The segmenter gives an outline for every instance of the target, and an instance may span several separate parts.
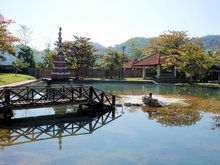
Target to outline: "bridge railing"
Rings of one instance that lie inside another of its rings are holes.
[[[77,104],[75,103],[83,104],[85,103],[90,104],[97,103],[101,105],[113,107],[115,106],[115,96],[100,90],[96,89],[91,86],[65,86],[47,87],[32,86],[30,87],[17,87],[5,88],[0,90],[0,109],[7,107],[9,108],[28,107],[34,106],[53,105],[66,103],[70,103]]]

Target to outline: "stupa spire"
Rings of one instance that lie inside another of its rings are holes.
[[[67,64],[65,60],[65,57],[63,52],[62,35],[62,29],[60,26],[58,36],[58,40],[57,44],[58,50],[57,48],[58,52],[57,55],[53,58],[53,62],[54,66],[53,67],[53,71],[51,73],[52,80],[68,80],[69,78],[70,73],[68,71]]]

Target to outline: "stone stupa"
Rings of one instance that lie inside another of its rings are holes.
[[[67,63],[65,59],[65,57],[63,51],[63,47],[61,35],[62,35],[61,30],[62,30],[60,26],[59,31],[58,36],[59,34],[57,46],[58,47],[57,51],[57,55],[55,57],[54,55],[53,62],[53,69],[51,73],[52,82],[53,81],[69,81],[70,76],[70,72],[68,72]]]

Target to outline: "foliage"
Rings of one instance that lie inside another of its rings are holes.
[[[212,60],[212,65],[214,68],[218,68],[220,71],[220,48],[218,49],[217,49],[214,51],[210,51],[207,53],[211,56]]]
[[[29,64],[30,65],[24,65],[26,66],[30,66],[31,68],[35,68],[36,65],[34,59],[34,51],[28,46],[21,45],[20,47],[20,51],[18,53],[17,58],[20,59],[15,62],[20,62],[21,60],[21,62]]]
[[[165,33],[159,36],[160,37],[151,41],[150,40],[150,45],[146,48],[146,52],[151,54],[153,53],[162,52],[168,55],[167,56],[166,63],[162,66],[167,69],[168,68],[175,67],[180,73],[185,74],[185,76],[190,78],[191,81],[193,77],[194,78],[198,78],[201,79],[206,76],[207,71],[210,69],[211,65],[211,61],[209,56],[203,50],[203,43],[201,40],[193,38],[187,37],[189,36],[185,33],[187,32],[177,31],[170,31],[167,33]]]
[[[80,70],[85,69],[85,70],[93,67],[95,63],[95,56],[92,54],[97,51],[96,50],[92,43],[91,41],[90,43],[90,38],[74,36],[75,41],[67,41],[63,43],[64,52],[65,54],[68,65],[71,69],[74,69],[77,76],[78,77],[80,73]]]
[[[16,74],[23,69],[27,68],[31,65],[29,63],[25,62],[24,62],[20,59],[17,58],[16,61],[13,62],[12,65],[16,70]]]
[[[43,60],[43,62],[41,63],[36,64],[39,65],[36,67],[45,68],[52,68],[53,64],[53,57],[58,53],[54,51],[53,51],[48,48],[46,49],[45,49],[43,53],[44,53]]]
[[[2,53],[7,52],[14,55],[15,53],[15,49],[13,45],[13,42],[18,42],[19,40],[19,39],[11,34],[8,30],[8,25],[15,22],[12,20],[8,20],[6,19],[0,14],[0,59],[2,59],[2,55],[1,54],[4,54]]]
[[[2,85],[14,83],[26,80],[29,80],[36,79],[32,76],[21,74],[14,74],[4,73],[0,73],[0,85]]]
[[[105,69],[106,68],[110,70],[113,70],[122,68],[123,66],[123,54],[120,52],[116,50],[114,50],[108,49],[107,52],[109,54],[105,57],[104,61],[105,65]]]

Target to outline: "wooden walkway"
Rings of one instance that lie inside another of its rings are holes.
[[[91,86],[61,86],[53,87],[32,86],[28,87],[12,87],[4,88],[0,89],[0,113],[5,113],[9,110],[22,108],[39,107],[56,105],[65,104],[79,104],[93,106],[99,106],[111,108],[115,108],[115,96],[100,90],[96,89]]]

